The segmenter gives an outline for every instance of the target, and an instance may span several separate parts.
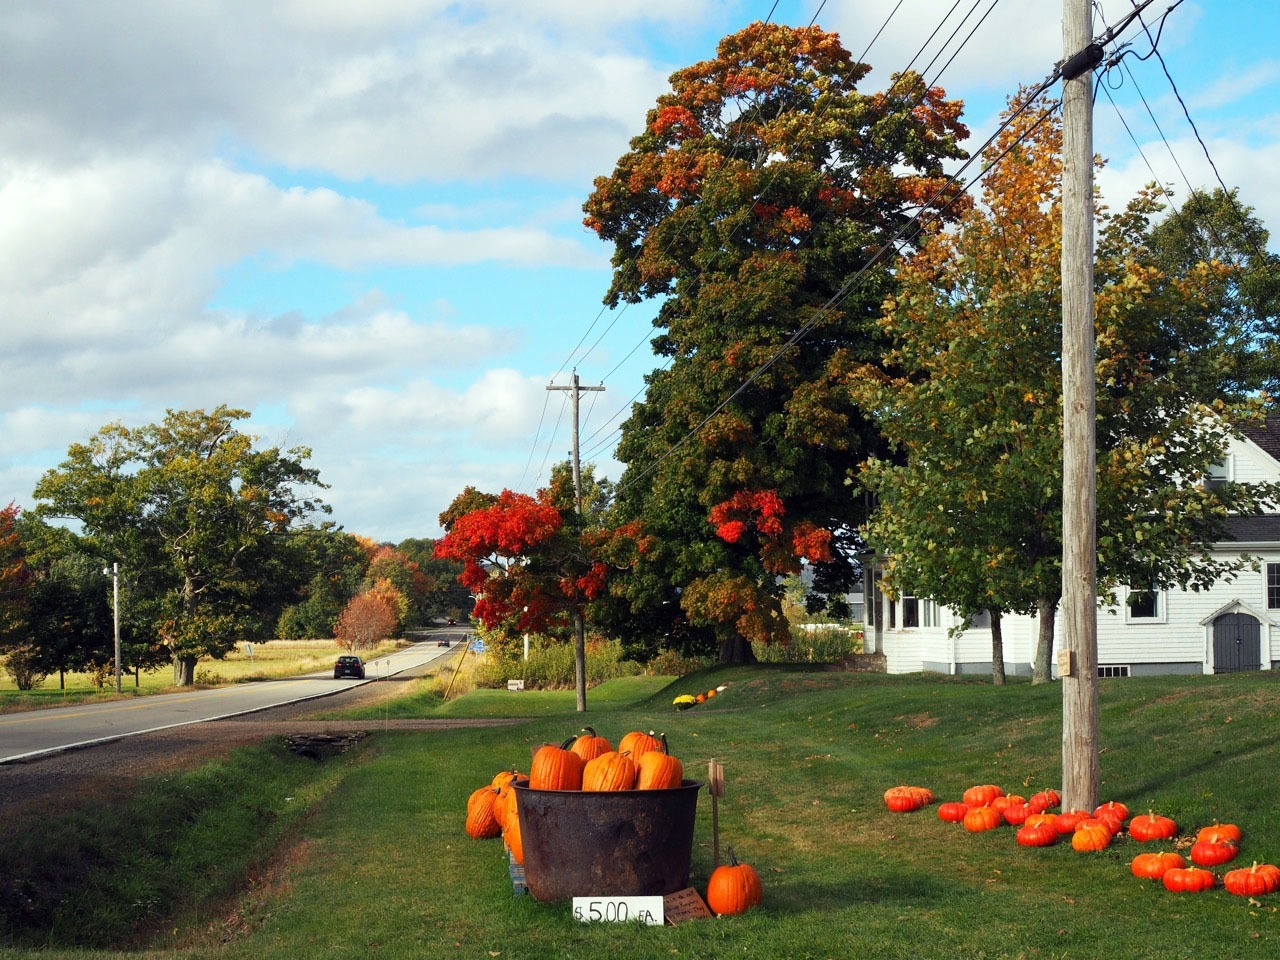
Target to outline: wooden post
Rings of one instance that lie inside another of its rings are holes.
[[[1063,73],[1062,295],[1063,309],[1062,377],[1063,381],[1063,644],[1059,659],[1063,701],[1063,809],[1094,809],[1097,804],[1099,770],[1096,591],[1096,418],[1093,279],[1093,208],[1092,63]],[[1070,61],[1093,43],[1090,0],[1063,0],[1064,61]]]
[[[708,786],[712,801],[713,855],[713,869],[721,865],[720,852],[720,844],[718,818],[718,800],[725,795],[723,765],[713,757],[709,762],[708,779]]]

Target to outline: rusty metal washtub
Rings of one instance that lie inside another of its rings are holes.
[[[540,901],[566,900],[576,896],[664,895],[684,889],[688,885],[697,800],[701,782],[685,779],[679,788],[599,792],[535,790],[520,782],[514,786],[524,857],[525,879],[531,894]]]

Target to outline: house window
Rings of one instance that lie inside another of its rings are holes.
[[[1266,602],[1268,609],[1280,609],[1280,563],[1267,563],[1266,568]]]
[[[989,629],[991,626],[991,616],[989,610],[983,610],[974,615],[969,623],[969,628],[976,628]]]
[[[1130,619],[1157,619],[1161,614],[1159,607],[1159,591],[1153,587],[1141,588],[1131,588],[1127,601]]]
[[[903,601],[903,628],[916,628],[920,626],[919,613],[919,602],[917,598],[913,596],[904,596]]]
[[[887,604],[888,620],[888,629],[896,629],[896,614],[897,606],[896,601],[890,599]]]
[[[1119,677],[1130,677],[1130,669],[1129,665],[1100,665],[1098,668],[1098,678]]]
[[[1224,458],[1224,460],[1210,465],[1204,479],[1204,485],[1208,490],[1225,486],[1229,480],[1229,460]]]
[[[934,602],[930,600],[926,600],[922,602],[923,614],[923,624],[926,628],[934,626],[935,608]]]

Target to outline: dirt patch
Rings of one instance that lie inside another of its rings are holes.
[[[927,729],[935,725],[939,722],[937,718],[926,712],[901,716],[898,719],[904,724],[915,729],[920,730]]]

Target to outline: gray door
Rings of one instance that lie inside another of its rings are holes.
[[[1213,623],[1214,673],[1261,670],[1260,622],[1255,618],[1244,613],[1229,613],[1216,618]]]

